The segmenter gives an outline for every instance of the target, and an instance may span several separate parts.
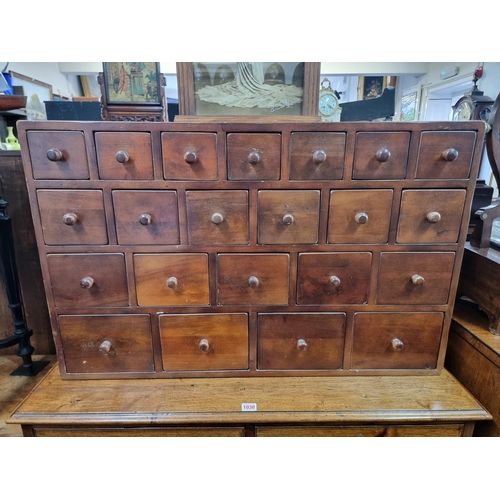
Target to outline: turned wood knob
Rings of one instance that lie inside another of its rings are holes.
[[[223,216],[221,213],[215,212],[217,213],[212,214],[211,219],[213,223],[217,225],[222,223],[224,220]]]
[[[415,274],[413,276],[412,274],[411,280],[414,285],[423,285],[425,281],[425,280],[421,275]]]
[[[382,163],[388,161],[391,155],[391,153],[389,149],[385,148],[381,148],[381,149],[377,151],[375,156],[378,161]]]
[[[209,342],[207,339],[203,339],[199,341],[198,347],[201,351],[206,352],[208,351],[210,347]]]
[[[337,276],[333,275],[329,278],[330,285],[331,284],[335,287],[336,287],[340,286],[341,282],[341,281]]]
[[[282,220],[285,225],[290,225],[294,222],[294,218],[293,215],[289,214],[285,214]]]
[[[124,163],[128,162],[130,160],[130,156],[129,155],[126,151],[121,150],[117,152],[115,157],[118,162],[123,164]]]
[[[366,213],[362,212],[357,214],[356,213],[355,219],[358,224],[366,224],[368,221],[368,216]]]
[[[256,151],[252,151],[248,156],[248,162],[253,165],[254,165],[258,164],[261,160],[260,154]]]
[[[94,281],[95,282],[93,278],[89,276],[82,279],[80,282],[81,287],[85,289],[89,289],[94,285]]]
[[[148,225],[152,223],[152,216],[148,214],[141,214],[139,218],[139,222],[143,225]]]
[[[302,338],[297,340],[297,349],[301,351],[305,351],[306,350],[308,346],[306,341]]]
[[[428,221],[432,223],[436,223],[440,221],[441,220],[441,216],[439,212],[429,212],[426,217]]]
[[[259,279],[255,276],[250,276],[248,280],[248,285],[252,288],[256,288],[259,284]]]
[[[197,159],[197,155],[196,154],[194,151],[187,151],[184,155],[184,159],[186,163],[191,164],[192,164],[196,163]]]
[[[450,148],[445,150],[442,153],[442,157],[445,161],[449,162],[454,161],[458,158],[458,152],[455,148]]]
[[[110,341],[106,340],[104,341],[103,341],[99,347],[99,351],[105,354],[109,354],[110,353],[112,349],[112,345]]]
[[[78,217],[76,214],[72,213],[67,213],[63,215],[63,220],[64,224],[69,225],[73,225],[77,223],[78,221]]]
[[[396,338],[394,338],[393,340],[392,338],[391,344],[392,348],[396,351],[400,351],[404,348],[404,344],[400,339]]]
[[[167,287],[172,289],[177,287],[178,283],[178,281],[176,277],[169,277],[166,282],[167,286]]]
[[[63,154],[60,150],[53,148],[52,148],[47,151],[46,155],[49,160],[54,162],[63,160]]]
[[[313,161],[318,164],[325,162],[327,157],[326,152],[322,150],[318,150],[313,153]]]

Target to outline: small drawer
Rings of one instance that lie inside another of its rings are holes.
[[[335,304],[363,304],[367,302],[370,282],[372,256],[371,252],[356,252],[350,253],[342,252],[340,253],[303,253],[299,254],[298,266],[297,303],[302,304],[326,305]]]
[[[149,180],[153,179],[153,165],[151,141],[150,133],[132,132],[96,132],[95,137],[99,175],[101,179],[112,180]]]
[[[360,132],[356,134],[356,140],[353,170],[353,179],[368,179],[383,180],[402,179],[406,178],[407,165],[410,137],[410,132]]]
[[[247,245],[249,241],[249,234],[248,219],[249,215],[248,202],[248,192],[243,190],[225,191],[186,191],[187,226],[189,245]]]
[[[440,305],[448,303],[451,282],[455,260],[455,252],[427,252],[423,253],[413,252],[381,252],[377,288],[376,304]]]
[[[204,181],[217,180],[217,137],[215,133],[168,132],[161,133],[162,147],[162,152],[164,176],[166,180],[199,180]]]
[[[103,193],[99,190],[49,190],[39,189],[37,193],[43,236],[46,245],[102,245],[108,243],[108,239],[104,209]]]
[[[164,371],[175,370],[245,370],[249,368],[248,353],[248,315],[244,313],[231,313],[227,314],[211,314],[161,315],[159,319],[163,365]]]
[[[87,155],[84,134],[80,131],[27,131],[27,137],[30,156],[32,161],[33,175],[34,179],[89,179],[89,172]]]
[[[126,314],[128,315],[100,315],[82,316],[62,315],[58,317],[65,364],[67,373],[154,373],[154,366],[150,319],[149,315]]]
[[[138,306],[198,306],[209,305],[208,254],[180,253],[178,254],[134,254],[134,264]]]
[[[345,157],[345,150],[346,134],[343,132],[292,132],[290,142],[290,180],[341,180],[343,176]]]
[[[432,190],[404,190],[402,194],[400,214],[397,231],[396,242],[403,244],[423,244],[456,243],[458,240],[464,207],[466,194],[465,190],[443,190],[436,189]]]
[[[229,133],[227,136],[227,154],[228,180],[279,180],[281,167],[281,135],[277,133]]]
[[[289,290],[289,254],[218,254],[217,259],[217,270],[218,304],[223,305],[287,305]]]
[[[426,131],[421,134],[416,174],[416,178],[421,179],[465,179],[469,177],[476,138],[476,132],[472,131],[455,131],[451,132],[443,131]]]
[[[258,244],[318,244],[318,237],[320,194],[319,190],[299,190],[295,191],[289,190],[260,190],[258,194]]]
[[[393,191],[389,189],[372,189],[368,190],[342,190],[330,192],[330,201],[328,227],[328,243],[333,244],[351,243],[368,244],[387,243],[390,224],[393,195]]]
[[[116,227],[117,240],[119,245],[145,245],[162,244],[166,245],[179,244],[179,227],[177,195],[176,191],[149,191],[135,190],[125,191],[118,190],[112,192]]]
[[[435,369],[437,365],[437,360],[441,337],[443,318],[443,313],[410,313],[355,313],[354,318],[354,331],[351,364],[351,368],[355,370],[372,369]]]
[[[47,258],[54,300],[56,307],[90,307],[129,306],[128,288],[125,267],[124,254],[49,254]]]
[[[257,342],[258,370],[336,370],[342,368],[345,331],[345,313],[290,313],[284,314],[278,313],[276,314],[258,314],[258,337]]]

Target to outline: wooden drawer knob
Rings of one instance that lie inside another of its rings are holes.
[[[362,225],[367,223],[368,221],[368,215],[365,213],[364,212],[356,214],[355,219],[358,224]]]
[[[178,281],[176,277],[171,277],[167,279],[166,283],[168,288],[174,289],[175,288],[178,286]]]
[[[376,152],[376,158],[380,163],[386,162],[390,159],[391,153],[387,148],[382,148]]]
[[[217,212],[213,214],[212,215],[211,219],[213,223],[217,225],[222,223],[224,220],[223,215],[220,213]]]
[[[252,165],[254,165],[258,164],[261,160],[260,154],[256,151],[252,151],[248,156],[248,162]]]
[[[397,351],[401,351],[404,347],[404,343],[399,339],[398,338],[394,338],[391,342],[391,347],[392,345],[393,350]]]
[[[184,161],[189,164],[193,164],[197,162],[197,156],[195,152],[193,151],[187,151],[184,155]]]
[[[60,150],[53,148],[52,148],[48,150],[46,154],[48,159],[53,162],[60,161],[64,159],[64,155],[63,154]]]
[[[110,341],[106,340],[104,341],[103,341],[99,347],[99,351],[103,353],[103,354],[107,354],[111,353],[112,349],[112,345]]]
[[[294,218],[293,215],[289,214],[285,214],[282,220],[284,225],[290,225],[294,222]]]
[[[442,152],[442,157],[445,161],[449,162],[454,161],[458,158],[458,151],[453,148],[449,148],[451,149],[447,149]]]
[[[139,221],[142,225],[148,225],[152,223],[152,216],[148,214],[141,214]]]
[[[318,150],[313,153],[313,161],[318,164],[320,164],[326,161],[327,156],[324,150]]]
[[[72,213],[67,213],[63,215],[63,220],[64,224],[69,225],[73,225],[77,223],[78,221],[78,217],[76,214]]]
[[[436,223],[440,221],[441,220],[441,216],[439,212],[429,212],[426,217],[428,221],[432,223]]]
[[[297,349],[301,351],[305,351],[306,350],[308,346],[306,341],[302,338],[297,340]]]
[[[417,286],[422,285],[425,283],[425,279],[420,275],[416,274],[413,274],[411,278],[412,283]]]
[[[203,339],[199,341],[198,347],[201,351],[206,352],[210,349],[209,341],[207,339]]]
[[[340,286],[341,282],[341,281],[337,276],[333,275],[329,278],[330,285],[331,284],[335,287],[336,287]]]
[[[80,282],[81,287],[85,289],[89,289],[94,285],[94,281],[95,282],[93,278],[89,276],[82,279]]]
[[[116,160],[120,163],[126,163],[130,160],[130,156],[129,155],[126,151],[121,150],[116,153]]]
[[[252,288],[256,288],[259,284],[259,279],[255,276],[250,276],[248,280],[248,285]]]

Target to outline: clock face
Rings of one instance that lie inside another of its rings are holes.
[[[490,108],[484,108],[480,111],[479,118],[484,121],[488,121],[490,114],[491,111]]]
[[[334,95],[330,94],[325,94],[320,97],[319,102],[319,110],[321,114],[325,116],[329,116],[333,114],[336,110],[338,106],[338,100]]]
[[[453,116],[453,120],[455,121],[459,121],[470,120],[472,116],[473,111],[472,106],[469,101],[464,101],[459,104],[458,105],[454,112]]]

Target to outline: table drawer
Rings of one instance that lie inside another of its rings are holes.
[[[153,350],[152,345],[150,319],[149,315],[125,314],[127,315],[102,315],[82,316],[62,315],[58,317],[65,364],[67,373],[114,373],[118,372],[135,373],[147,373],[154,372]]]
[[[163,370],[244,370],[248,369],[248,315],[244,313],[231,313],[227,314],[175,314],[159,315],[163,366]]]
[[[37,426],[33,428],[33,432],[36,437],[143,437],[245,437],[245,427],[208,427],[204,426],[194,427],[187,427],[183,426],[175,427],[146,427],[142,428],[132,427],[117,427],[109,428],[103,427],[99,428],[89,427],[71,428],[73,427],[47,427]]]

